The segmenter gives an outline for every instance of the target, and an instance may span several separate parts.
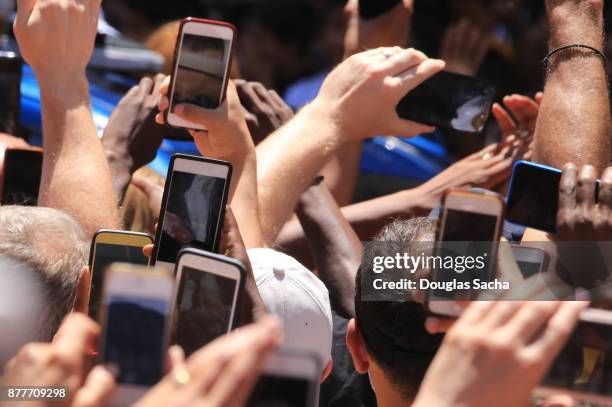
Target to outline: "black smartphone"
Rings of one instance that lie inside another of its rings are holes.
[[[20,111],[21,94],[20,90],[22,74],[22,68],[23,62],[20,56],[12,52],[0,51],[0,132],[11,134],[17,134]]]
[[[612,358],[610,352],[612,345],[612,312],[603,310],[590,308],[584,311],[575,330],[566,344],[553,363],[548,373],[541,383],[541,388],[535,392],[555,394],[564,393],[571,395],[577,403],[595,403],[592,405],[610,405],[610,398],[612,398]]]
[[[514,166],[507,198],[507,221],[528,227],[551,233],[556,233],[556,220],[559,202],[559,186],[562,174],[560,169],[526,161],[517,161]],[[598,194],[599,180],[596,185],[596,197]]]
[[[399,103],[396,108],[396,112],[401,118],[423,124],[445,129],[474,133],[482,131],[490,114],[495,96],[495,88],[488,82],[481,79],[444,71],[435,75],[408,93]]]
[[[4,156],[3,177],[1,196],[1,205],[17,205],[36,206],[37,204],[42,172],[43,156],[42,150],[36,149],[7,149]]]
[[[155,242],[155,252],[153,256],[156,264],[164,266],[169,270],[174,269],[178,253],[184,246],[192,246],[206,251],[215,252],[218,246],[220,234],[222,230],[224,211],[228,196],[231,177],[232,167],[230,163],[226,161],[208,159],[200,157],[180,154],[174,154],[171,159],[167,175]]]
[[[173,331],[172,336],[175,343],[181,346],[187,357],[213,340],[231,331],[235,327],[239,312],[239,305],[243,294],[246,270],[242,263],[229,257],[191,248],[181,250],[179,254],[176,269],[176,287],[173,306]]]
[[[359,14],[361,18],[366,20],[375,18],[387,12],[402,2],[402,0],[359,0]]]
[[[150,259],[143,254],[143,246],[153,243],[153,238],[149,235],[144,233],[130,232],[115,230],[100,230],[95,233],[91,243],[89,263],[91,277],[91,281],[89,299],[89,314],[92,319],[99,320],[99,311],[102,292],[102,286],[106,269],[113,263],[125,263],[146,266],[148,266]]]

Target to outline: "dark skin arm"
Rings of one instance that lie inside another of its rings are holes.
[[[319,278],[324,282],[330,293],[331,306],[340,315],[348,319],[354,317],[354,306],[355,276],[361,261],[361,243],[351,226],[342,214],[332,194],[319,178],[302,196],[296,209],[296,213],[304,231],[314,262]]]
[[[266,308],[257,288],[254,276],[244,243],[236,220],[230,207],[226,206],[223,230],[220,243],[220,253],[226,256],[233,258],[242,262],[245,266],[247,273],[245,284],[245,293],[239,306],[240,310],[239,326],[244,326],[258,319],[266,314]]]
[[[537,123],[534,152],[536,161],[559,168],[569,162],[573,162],[579,166],[587,164],[593,165],[600,174],[610,161],[611,155],[610,128],[610,107],[605,67],[601,58],[589,49],[575,48],[557,52],[550,60],[544,92],[545,96]],[[603,51],[603,0],[546,0],[546,6],[549,18],[550,31],[549,50],[572,44],[584,44]]]
[[[123,97],[113,112],[103,133],[102,142],[112,175],[113,181],[113,187],[120,203],[135,171],[151,162],[155,157],[157,151],[163,140],[165,132],[164,126],[158,125],[155,121],[159,99],[159,88],[165,76],[160,74],[152,78],[144,78]]]

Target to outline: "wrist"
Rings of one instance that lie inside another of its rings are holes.
[[[69,107],[82,104],[89,104],[89,86],[88,81],[84,72],[71,74],[67,73],[62,74],[42,73],[36,72],[36,77],[38,81],[41,95],[41,98],[43,98],[54,106],[67,106]]]
[[[316,98],[311,104],[306,106],[303,110],[304,114],[304,119],[309,123],[317,123],[322,125],[317,125],[317,130],[324,129],[329,132],[327,136],[326,144],[331,146],[337,148],[355,138],[355,132],[351,130],[346,120],[342,116],[340,109],[334,101],[330,101],[320,98]]]

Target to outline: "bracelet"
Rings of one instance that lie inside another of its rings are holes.
[[[547,67],[550,59],[553,55],[559,52],[567,49],[576,48],[582,48],[587,49],[593,52],[603,60],[605,66],[607,66],[607,58],[604,53],[597,49],[588,45],[580,44],[571,44],[569,45],[561,46],[549,52],[546,56],[543,61],[544,66]]]

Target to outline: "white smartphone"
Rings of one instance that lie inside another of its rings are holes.
[[[544,250],[537,248],[518,245],[512,245],[511,248],[514,258],[524,278],[526,279],[534,275],[541,273],[546,270],[548,263],[549,256]]]
[[[503,225],[504,213],[504,203],[502,197],[494,193],[480,193],[459,189],[451,189],[443,196],[441,214],[438,222],[436,255],[442,256],[441,250],[450,249],[453,256],[469,256],[473,258],[480,258],[483,264],[476,277],[482,280],[490,280],[495,274],[498,244]],[[428,291],[428,308],[432,313],[449,316],[458,316],[462,309],[455,300],[468,299],[471,294],[470,290],[448,289],[435,288]],[[469,272],[457,273],[453,270],[432,270],[433,278],[437,285],[442,286],[459,282],[470,282],[474,280],[475,275]]]
[[[182,103],[192,104],[207,109],[215,109],[221,104],[225,97],[236,30],[232,24],[217,21],[200,19],[192,17],[182,20],[175,50],[173,70],[169,95],[170,104],[166,114],[166,122],[171,126],[202,130],[207,130],[202,125],[184,120],[174,114],[175,106]]]
[[[220,234],[222,230],[224,211],[228,196],[232,169],[231,164],[225,161],[215,160],[194,156],[177,154],[172,156],[167,175],[155,242],[155,251],[153,256],[156,265],[160,266],[168,271],[172,271],[176,262],[178,253],[184,246],[193,246],[200,249],[213,252],[217,250]]]
[[[316,355],[284,349],[274,352],[269,358],[247,404],[247,407],[315,407],[318,402],[322,369]]]
[[[181,250],[178,256],[176,270],[176,279],[177,283],[173,303],[173,317],[172,332],[173,342],[181,346],[187,357],[213,340],[231,331],[235,326],[238,316],[239,303],[242,297],[246,275],[246,269],[242,263],[231,258],[200,250],[189,248]]]
[[[550,370],[534,393],[539,399],[554,394],[568,394],[579,404],[608,406],[612,405],[612,311],[590,308],[584,311],[576,328],[563,349],[552,364]]]
[[[151,272],[144,267],[118,263],[112,265],[106,273],[102,302],[102,332],[99,351],[100,362],[117,368],[117,386],[111,405],[130,405],[140,398],[163,377],[164,363],[168,341],[169,324],[174,286],[174,280],[170,274],[163,272]]]

